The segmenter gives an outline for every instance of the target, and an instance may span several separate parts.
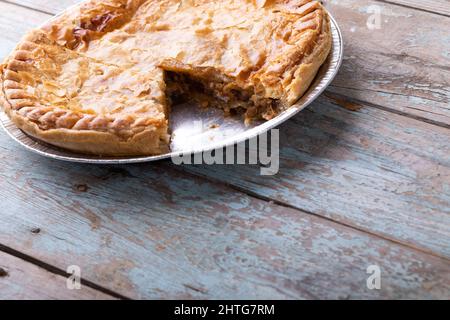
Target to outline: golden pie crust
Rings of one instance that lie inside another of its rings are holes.
[[[150,155],[160,154],[168,151],[170,138],[168,124],[171,96],[177,94],[194,97],[211,96],[216,105],[228,112],[234,109],[243,109],[247,120],[254,118],[270,119],[295,103],[306,91],[330,52],[332,39],[328,14],[319,2],[308,0],[109,0],[105,1],[91,0],[69,10],[44,26],[29,33],[0,67],[1,77],[0,103],[13,122],[28,134],[51,144],[77,152],[113,156]]]

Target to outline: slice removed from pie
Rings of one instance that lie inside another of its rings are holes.
[[[319,2],[308,0],[228,0],[221,1],[202,0],[92,0],[83,3],[54,19],[42,28],[30,32],[1,66],[1,96],[4,109],[17,126],[32,136],[54,145],[79,152],[100,155],[118,156],[159,154],[169,151],[168,121],[171,97],[195,100],[203,105],[222,108],[227,112],[243,110],[245,121],[256,119],[271,119],[294,104],[306,91],[329,53],[331,46],[331,35],[328,14]]]

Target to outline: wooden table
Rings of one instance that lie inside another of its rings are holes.
[[[390,0],[386,1],[341,0],[324,2],[341,26],[345,41],[345,58],[342,69],[334,83],[318,101],[281,127],[281,171],[274,177],[262,177],[257,166],[177,166],[168,161],[130,166],[101,166],[72,164],[50,160],[26,151],[1,132],[0,138],[0,298],[76,298],[271,299],[450,298],[450,0]],[[0,56],[4,57],[25,32],[77,1],[67,0],[0,0]],[[67,268],[71,265],[81,266],[82,290],[67,290],[66,285]],[[375,264],[381,268],[381,290],[368,290],[366,268]],[[369,28],[367,23],[377,22],[371,15],[381,9],[380,29]]]

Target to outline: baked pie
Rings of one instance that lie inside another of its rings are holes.
[[[53,145],[74,151],[98,155],[121,156],[161,154],[168,151],[170,138],[168,124],[171,105],[178,99],[192,99],[204,105],[222,108],[225,113],[242,112],[246,122],[255,119],[270,119],[291,106],[305,93],[330,51],[332,41],[328,13],[318,1],[305,0],[91,0],[78,5],[25,36],[13,52],[0,67],[2,106],[14,123],[28,134]]]

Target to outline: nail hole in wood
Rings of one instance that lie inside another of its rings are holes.
[[[0,267],[0,277],[7,277],[9,274],[6,270]]]

